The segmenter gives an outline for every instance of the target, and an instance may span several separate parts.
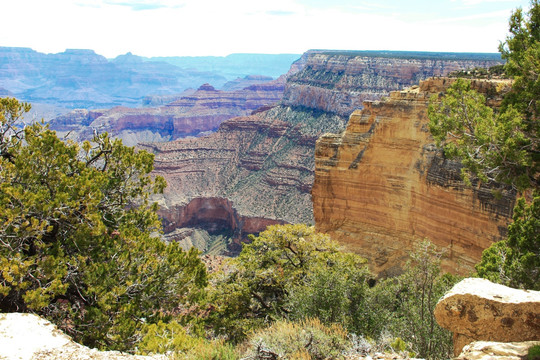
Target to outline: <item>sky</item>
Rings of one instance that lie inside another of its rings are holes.
[[[530,0],[4,0],[1,5],[0,46],[28,47],[44,53],[58,53],[70,49],[93,49],[96,53],[111,58],[130,52],[140,56],[225,56],[232,53],[300,54],[310,49],[438,51],[451,52],[497,52],[499,42],[504,40],[508,32],[508,21],[512,11],[519,7],[528,10]]]

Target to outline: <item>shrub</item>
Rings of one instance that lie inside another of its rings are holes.
[[[170,314],[187,302],[206,284],[205,268],[194,249],[185,253],[176,243],[165,245],[160,238],[161,224],[156,213],[157,205],[149,202],[149,195],[163,190],[165,183],[161,177],[153,178],[149,175],[153,168],[153,154],[124,146],[120,140],[113,140],[106,134],[96,136],[93,141],[80,144],[62,141],[48,127],[38,123],[19,129],[17,123],[30,106],[9,98],[1,98],[0,103],[0,311],[34,312],[46,317],[78,341],[93,347],[123,350],[130,350],[138,340],[137,334],[145,324],[170,320]]]
[[[381,334],[391,333],[391,337],[396,336],[411,347],[406,350],[410,350],[420,357],[428,359],[436,359],[450,357],[453,348],[452,343],[452,334],[438,325],[435,320],[433,311],[437,302],[453,285],[459,281],[458,277],[440,273],[440,261],[443,254],[437,250],[431,243],[424,241],[411,255],[411,260],[407,263],[405,273],[395,278],[380,281],[374,288],[370,289],[367,308],[372,309],[372,313],[370,317],[371,325],[369,335],[380,339],[377,341],[381,344]],[[396,345],[401,349],[402,342],[396,342],[394,337],[390,346]]]
[[[336,324],[328,326],[324,325],[317,319],[311,319],[298,322],[294,322],[283,320],[278,321],[266,329],[260,330],[249,336],[248,341],[248,348],[243,355],[251,359],[311,359],[315,360],[320,359],[343,359],[343,354],[351,344],[348,340],[346,331],[340,326]]]
[[[252,244],[245,245],[239,256],[231,261],[229,272],[218,274],[214,280],[215,286],[211,299],[215,310],[211,315],[209,320],[215,331],[237,342],[243,340],[250,329],[264,326],[283,318],[289,318],[299,320],[309,317],[320,317],[323,323],[342,322],[347,326],[354,326],[355,318],[359,313],[358,307],[362,300],[369,274],[365,266],[365,260],[354,254],[342,252],[339,246],[326,235],[316,233],[313,227],[302,225],[281,225],[269,227],[257,237],[252,237]]]
[[[540,358],[540,345],[536,345],[529,348],[527,357],[528,359],[529,360],[539,360]]]
[[[508,239],[495,243],[483,252],[481,262],[476,265],[477,275],[495,282],[516,288],[540,290],[540,192],[538,191],[534,194],[532,203],[527,204],[523,198],[519,199],[514,209],[513,222],[508,226]]]

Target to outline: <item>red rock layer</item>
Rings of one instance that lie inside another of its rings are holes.
[[[316,137],[303,135],[294,129],[292,125],[276,119],[272,110],[250,116],[231,119],[223,123],[218,131],[201,138],[188,138],[166,143],[143,144],[139,147],[155,153],[155,174],[164,176],[168,184],[162,202],[163,212],[175,212],[178,206],[183,206],[195,198],[225,198],[231,201],[239,215],[248,218],[263,218],[294,222],[298,221],[309,222],[311,218],[311,202],[310,190],[313,179],[313,160],[312,155]],[[171,218],[177,215],[163,215]],[[244,226],[251,226],[248,221]]]
[[[415,243],[427,238],[439,247],[448,249],[447,257],[443,263],[444,269],[463,274],[469,273],[481,257],[481,252],[493,242],[500,239],[509,221],[515,197],[515,193],[503,191],[503,197],[498,200],[492,196],[491,189],[466,187],[459,177],[460,164],[444,160],[436,148],[427,128],[428,120],[426,110],[429,97],[446,89],[451,80],[438,78],[425,81],[411,89],[391,93],[390,97],[379,102],[364,102],[364,110],[355,112],[351,115],[346,131],[341,135],[325,135],[317,141],[315,153],[315,180],[312,190],[314,216],[317,230],[328,233],[354,251],[366,257],[374,272],[384,275],[399,273]],[[496,90],[496,83],[478,82],[474,85],[481,90]]]
[[[205,84],[192,94],[188,94],[177,100],[167,105],[155,108],[134,108],[118,107],[107,110],[82,111],[76,110],[52,121],[51,126],[54,130],[63,131],[81,131],[81,127],[85,127],[81,133],[82,138],[91,137],[93,133],[92,129],[98,129],[109,132],[113,136],[122,138],[130,146],[142,141],[166,141],[216,130],[223,121],[234,117],[248,115],[259,107],[273,104],[279,101],[283,92],[283,80],[262,84],[253,85],[241,90],[227,92],[215,90],[211,85]]]
[[[228,245],[229,251],[240,250],[240,244],[248,240],[247,236],[250,234],[257,234],[266,229],[267,226],[277,224],[283,224],[283,221],[258,217],[241,216],[234,207],[234,203],[224,198],[211,197],[209,198],[195,198],[185,205],[177,205],[171,208],[166,209],[161,209],[159,213],[164,225],[163,229],[165,233],[173,233],[176,229],[185,228],[197,228],[205,230],[210,234],[224,232],[231,234],[231,239],[234,245]],[[169,240],[175,239],[174,235],[168,237]]]

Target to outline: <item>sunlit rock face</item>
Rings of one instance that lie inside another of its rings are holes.
[[[156,154],[156,173],[165,177],[169,185],[161,201],[166,212],[178,205],[183,206],[195,198],[220,197],[233,202],[235,210],[242,216],[270,219],[293,223],[314,223],[311,190],[314,180],[315,160],[315,143],[318,137],[327,132],[337,133],[345,129],[349,116],[367,95],[377,98],[404,83],[412,85],[418,78],[446,72],[468,66],[480,66],[486,62],[424,60],[424,68],[421,60],[414,60],[415,68],[411,70],[410,61],[371,56],[369,62],[357,54],[342,55],[308,52],[292,66],[288,74],[283,98],[279,105],[262,107],[254,111],[252,115],[230,119],[221,123],[217,132],[195,139],[180,139],[164,144],[144,144],[140,146]],[[400,80],[401,72],[405,78]]]
[[[290,77],[285,88],[282,104],[294,106],[303,106],[337,114],[348,117],[353,110],[360,108],[365,100],[376,100],[389,93],[416,84],[420,81],[433,76],[444,76],[453,71],[478,67],[488,67],[502,63],[494,57],[462,56],[455,54],[406,53],[394,52],[362,52],[316,51],[305,54],[306,65],[302,70]]]
[[[315,179],[312,191],[314,216],[317,230],[328,233],[354,251],[366,257],[373,271],[384,276],[400,273],[405,262],[416,244],[424,239],[428,239],[441,248],[447,248],[447,256],[443,262],[443,269],[466,275],[480,259],[482,251],[504,236],[506,227],[510,220],[516,194],[512,190],[494,185],[468,187],[461,180],[459,163],[447,160],[436,147],[428,129],[427,107],[430,96],[444,91],[453,80],[435,77],[407,90],[393,92],[382,101],[364,102],[364,110],[353,112],[344,133],[323,135],[317,142],[315,152]],[[480,91],[491,95],[490,104],[495,105],[502,99],[495,90],[505,86],[494,82],[478,81],[472,85]],[[492,195],[495,188],[501,191],[501,198]]]
[[[453,332],[454,350],[455,357],[461,353],[465,345],[471,344],[460,358],[464,358],[472,352],[476,352],[476,357],[482,348],[486,354],[506,349],[510,352],[523,347],[519,344],[511,344],[512,342],[535,341],[540,345],[540,291],[514,289],[479,278],[467,278],[455,285],[437,304],[434,310],[434,315],[440,326]],[[511,343],[506,345],[503,344],[473,343],[474,341],[491,342],[502,342]]]

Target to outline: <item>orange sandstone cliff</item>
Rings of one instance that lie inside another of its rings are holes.
[[[467,274],[479,260],[483,250],[503,237],[512,212],[515,195],[510,189],[498,187],[503,196],[493,197],[493,188],[497,185],[468,187],[460,180],[460,164],[446,159],[436,147],[428,129],[427,107],[430,96],[444,91],[453,80],[445,78],[432,78],[404,91],[395,91],[381,101],[365,102],[363,111],[356,111],[351,115],[346,130],[341,134],[326,134],[317,141],[315,152],[315,179],[312,191],[314,216],[317,230],[326,233],[368,259],[373,271],[383,276],[399,273],[415,244],[426,238],[439,247],[448,249],[442,268],[456,273]],[[497,89],[505,86],[501,83],[475,80],[473,87],[488,96],[488,104],[496,105],[500,100]]]

